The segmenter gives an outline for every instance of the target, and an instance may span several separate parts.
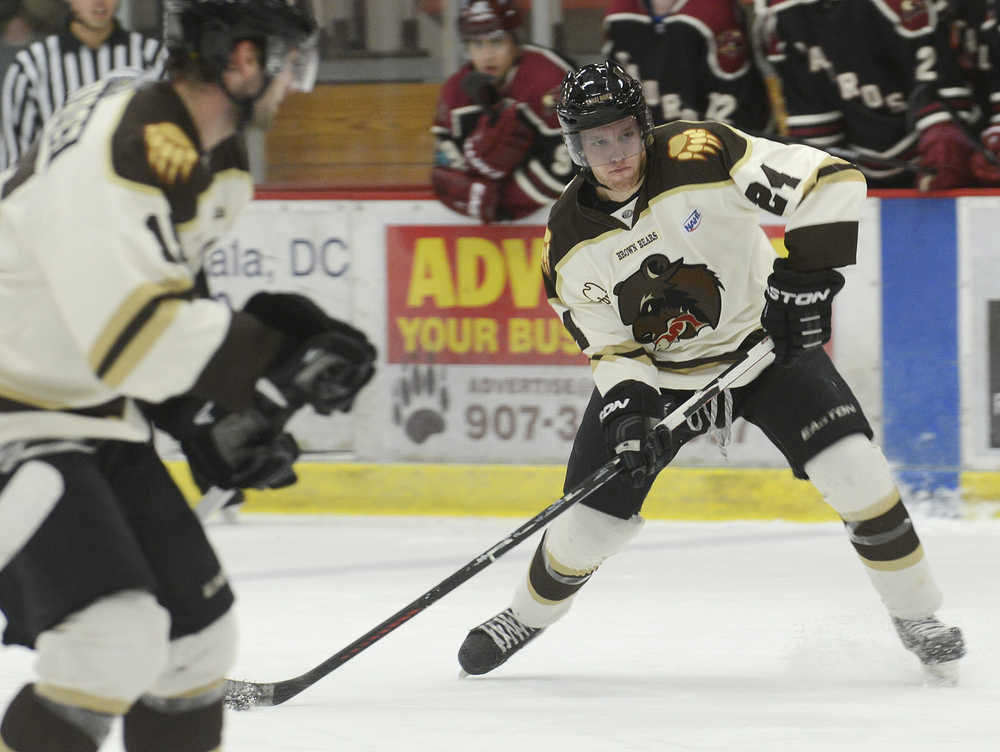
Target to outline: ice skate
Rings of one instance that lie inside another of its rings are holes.
[[[904,619],[893,617],[892,620],[905,648],[914,653],[920,660],[928,677],[935,683],[946,685],[956,685],[958,678],[958,662],[966,653],[964,640],[960,628],[946,625],[933,616],[915,619]]]
[[[502,664],[512,655],[542,632],[542,628],[532,628],[519,621],[508,608],[471,630],[460,647],[458,659],[463,671],[468,674],[479,675],[487,673]]]

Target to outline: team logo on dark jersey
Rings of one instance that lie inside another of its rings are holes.
[[[663,254],[655,254],[644,259],[639,269],[614,287],[613,291],[618,297],[619,314],[623,323],[631,326],[635,340],[641,344],[652,344],[657,352],[667,350],[679,339],[692,339],[705,326],[718,326],[722,307],[721,292],[723,287],[716,274],[704,264],[688,265],[679,260],[673,261]]]
[[[716,135],[703,128],[692,128],[684,131],[672,137],[668,142],[669,157],[680,161],[703,160],[720,152],[722,148],[722,142]]]
[[[186,181],[198,160],[197,150],[187,135],[175,123],[164,122],[146,125],[144,132],[148,163],[153,172],[167,185],[172,185],[179,180]]]

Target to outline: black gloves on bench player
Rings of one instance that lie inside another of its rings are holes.
[[[236,412],[229,412],[212,402],[189,396],[179,396],[158,404],[146,404],[142,406],[148,419],[179,442],[188,462],[191,473],[202,492],[213,486],[224,489],[279,488],[293,484],[297,479],[292,465],[299,456],[299,449],[293,437],[282,429],[282,425],[253,408]]]
[[[626,470],[626,479],[633,487],[640,488],[652,482],[653,478],[674,456],[679,448],[669,430],[657,424],[664,404],[658,391],[647,384],[633,380],[628,380],[615,385],[606,395],[599,417],[610,453],[621,458]]]
[[[774,342],[776,362],[788,363],[806,350],[821,346],[831,339],[832,299],[844,285],[844,278],[838,271],[831,269],[804,272],[790,269],[787,259],[777,259],[774,263],[772,274],[768,277],[761,323]]]
[[[349,411],[358,392],[374,375],[376,350],[362,332],[347,324],[330,317],[308,298],[295,294],[261,292],[254,295],[242,309],[285,335],[286,345],[257,384],[258,403],[266,414],[280,414],[286,419],[300,407],[308,404],[320,415],[329,415],[335,410],[345,412]]]

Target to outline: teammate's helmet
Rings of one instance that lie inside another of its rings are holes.
[[[165,43],[173,61],[188,61],[196,63],[205,80],[218,80],[228,66],[230,54],[238,41],[249,40],[260,45],[266,72],[272,76],[282,70],[288,51],[299,48],[300,54],[294,64],[293,87],[301,91],[308,91],[314,82],[317,64],[315,41],[317,27],[310,0],[165,0],[164,29]]]
[[[645,147],[652,143],[652,118],[644,99],[641,83],[629,75],[619,63],[608,60],[602,63],[589,64],[567,74],[562,83],[558,100],[555,108],[566,145],[575,164],[584,167],[589,166],[578,135],[583,131],[612,123],[633,116],[640,129],[641,143]]]
[[[462,0],[459,15],[458,25],[461,38],[465,39],[473,36],[485,34],[500,30],[510,32],[517,28],[521,25],[521,14],[513,0]]]

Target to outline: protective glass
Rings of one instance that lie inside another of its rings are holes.
[[[271,77],[279,74],[284,68],[287,61],[291,66],[291,88],[300,92],[308,92],[313,89],[318,71],[319,57],[317,43],[317,35],[313,34],[305,40],[292,47],[285,39],[278,37],[268,37],[267,42],[267,53],[266,68]]]
[[[573,162],[582,167],[602,166],[626,160],[641,153],[644,148],[641,128],[635,117],[630,116],[614,122],[566,135],[564,139]]]

